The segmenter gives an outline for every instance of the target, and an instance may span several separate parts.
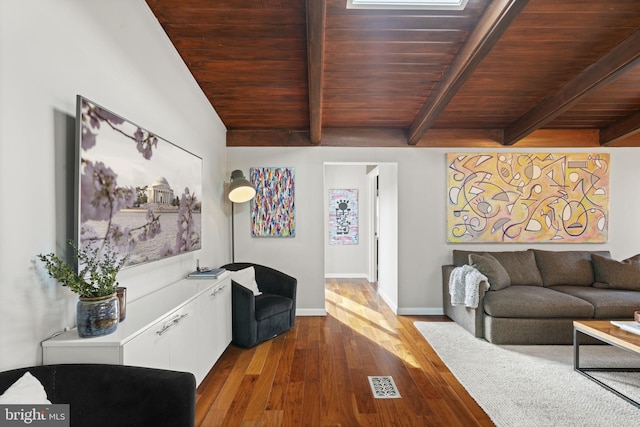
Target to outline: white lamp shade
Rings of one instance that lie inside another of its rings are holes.
[[[242,203],[246,202],[250,200],[255,196],[256,192],[255,188],[251,184],[243,175],[242,171],[238,170],[234,170],[231,175],[231,182],[229,188],[229,200],[234,203]]]

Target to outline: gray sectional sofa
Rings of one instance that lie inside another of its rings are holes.
[[[572,321],[582,319],[633,319],[633,312],[640,309],[640,255],[621,262],[611,259],[609,251],[550,251],[531,249],[522,251],[502,252],[453,250],[453,265],[442,265],[443,283],[443,305],[445,314],[477,337],[496,344],[572,344]],[[470,263],[487,277],[491,285],[487,291],[480,285],[478,308],[451,304],[451,296],[449,292],[449,279],[454,268]]]

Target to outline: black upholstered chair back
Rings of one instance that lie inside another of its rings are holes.
[[[250,290],[232,281],[232,315],[233,343],[242,347],[251,347],[288,330],[295,325],[297,279],[275,269],[254,263],[240,262],[221,266],[230,271],[236,271],[254,266],[256,282],[259,289],[263,294],[256,297]]]

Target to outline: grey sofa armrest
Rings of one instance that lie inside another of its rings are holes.
[[[478,338],[484,338],[484,298],[486,294],[485,287],[481,286],[479,290],[479,301],[477,309],[461,306],[451,306],[451,297],[449,293],[449,280],[451,273],[455,267],[454,265],[442,265],[442,274],[443,310],[446,315]]]

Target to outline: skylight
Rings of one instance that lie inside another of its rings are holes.
[[[463,10],[466,5],[468,0],[347,0],[347,9],[419,9],[442,10]]]

